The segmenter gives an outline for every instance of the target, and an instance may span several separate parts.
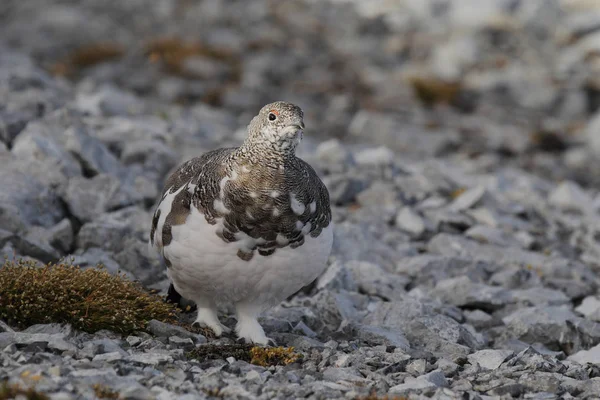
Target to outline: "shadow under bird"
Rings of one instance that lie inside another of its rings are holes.
[[[237,320],[236,333],[240,339],[257,344],[266,344],[270,341],[257,319],[262,312],[279,303],[319,276],[325,268],[333,243],[333,226],[328,191],[311,166],[296,156],[295,151],[302,137],[304,126],[302,110],[294,104],[280,101],[264,106],[248,125],[248,135],[241,147],[217,149],[185,162],[168,179],[153,217],[149,245],[159,252],[167,266],[167,273],[172,282],[171,296],[180,295],[194,302],[198,308],[195,323],[212,329],[217,336],[230,331],[218,320],[217,305],[225,303],[235,306]]]

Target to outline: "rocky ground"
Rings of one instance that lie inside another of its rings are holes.
[[[45,263],[65,258],[81,266],[105,265],[110,271],[122,270],[150,288],[167,289],[164,267],[146,251],[151,212],[166,175],[179,163],[215,147],[239,144],[250,119],[263,104],[276,100],[294,101],[305,110],[306,134],[299,154],[317,169],[330,190],[336,227],[334,248],[328,269],[315,283],[264,316],[266,334],[304,354],[301,363],[265,368],[232,358],[200,361],[185,357],[186,350],[207,344],[206,337],[157,322],[146,333],[125,337],[106,331],[86,335],[63,325],[35,325],[21,332],[0,323],[0,379],[35,387],[56,399],[92,399],[96,383],[124,399],[271,398],[353,399],[370,394],[442,399],[591,399],[600,397],[600,62],[600,7],[592,1],[540,0],[455,1],[443,0],[313,1],[82,1],[2,0],[0,14],[0,250],[7,258],[26,257]],[[224,338],[212,343],[233,343],[233,338]]]

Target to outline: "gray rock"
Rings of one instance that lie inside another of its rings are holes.
[[[355,332],[356,338],[370,346],[379,346],[377,345],[393,346],[406,351],[410,349],[410,345],[402,330],[394,329],[389,329],[373,326],[359,324],[353,326]]]
[[[326,368],[323,372],[323,378],[330,381],[337,382],[351,382],[355,384],[365,383],[367,381],[357,369],[353,368],[335,368]]]
[[[477,225],[472,227],[465,232],[465,236],[483,243],[488,243],[504,247],[509,247],[520,246],[523,244],[516,237],[512,235],[497,228],[483,225]],[[525,248],[529,248],[529,246],[521,246]]]
[[[506,360],[514,354],[512,350],[499,350],[483,349],[485,350],[480,350],[468,356],[468,359],[471,364],[478,364],[481,368],[489,370],[495,370],[499,368]]]
[[[203,335],[190,332],[181,327],[156,320],[152,320],[148,322],[146,330],[154,335],[158,337],[178,337],[184,339],[192,339],[196,343],[205,343],[206,339]]]
[[[5,229],[16,232],[30,225],[37,225],[45,227],[53,226],[65,217],[65,210],[56,191],[47,183],[53,180],[50,170],[45,174],[46,180],[39,179],[44,175],[41,171],[44,167],[38,163],[30,163],[29,167],[38,169],[36,175],[31,174],[15,159],[10,155],[6,156],[0,155],[0,163],[3,167],[0,171],[0,187],[11,189],[0,191],[0,225]]]
[[[162,365],[168,363],[172,363],[173,359],[170,355],[166,354],[156,353],[138,353],[130,356],[129,360],[133,362],[147,365],[154,366]]]
[[[594,321],[600,321],[600,301],[597,297],[593,296],[589,296],[584,298],[582,302],[579,306],[575,308],[575,311],[582,315],[587,319]]]
[[[65,198],[67,202],[70,212],[83,223],[89,222],[110,209],[121,203],[123,201],[118,197],[122,196],[121,189],[121,182],[116,178],[110,175],[104,174],[99,174],[90,179],[82,177],[76,177],[69,180]]]
[[[586,134],[586,138],[590,148],[596,154],[600,154],[600,139],[598,136],[598,132],[600,132],[600,113],[598,113],[589,121],[585,130]]]
[[[74,240],[74,234],[72,224],[69,219],[65,218],[55,225],[47,230],[48,235],[47,238],[49,243],[54,247],[63,253],[67,253],[72,248]]]
[[[124,358],[122,354],[119,352],[107,352],[109,353],[104,353],[95,355],[92,361],[97,362],[107,362],[109,363],[122,360]]]
[[[398,195],[394,186],[391,184],[379,181],[376,181],[368,188],[357,195],[357,202],[364,207],[391,207],[393,208],[397,207],[398,201]]]
[[[77,236],[76,241],[77,247],[85,250],[94,247],[100,248],[108,251],[117,252],[123,250],[124,246],[124,240],[131,231],[131,227],[127,222],[118,220],[110,214],[100,214],[94,221],[85,223],[81,228]]]
[[[548,202],[552,205],[567,211],[578,211],[584,213],[589,212],[593,210],[593,198],[588,194],[575,182],[567,181],[568,182],[563,182],[549,195]]]
[[[62,146],[60,142],[56,141],[40,124],[30,124],[16,139],[11,150],[13,154],[22,159],[26,159],[34,161],[48,161],[52,164],[57,165],[61,173],[69,178],[80,176],[82,172],[81,166],[75,157]]]
[[[169,338],[169,344],[170,344],[177,348],[193,348],[194,346],[194,342],[189,338],[182,338],[178,336],[172,336],[170,337]]]
[[[398,213],[395,220],[395,224],[401,229],[417,237],[421,236],[425,231],[427,227],[425,222],[421,216],[413,211],[408,207],[403,207]]]
[[[404,287],[409,283],[408,279],[387,272],[380,266],[374,263],[355,261],[350,261],[346,263],[346,267],[357,287],[359,292],[366,294],[383,298],[385,300],[392,300],[401,299],[404,295]]]
[[[450,355],[460,354],[465,355],[472,349],[480,348],[483,344],[468,330],[450,317],[437,313],[435,305],[406,297],[403,301],[397,301],[386,303],[379,303],[364,319],[362,323],[394,330],[400,330],[404,332],[412,348],[419,347],[435,353]]]
[[[323,177],[323,181],[327,188],[330,194],[330,199],[331,203],[339,206],[348,204],[354,202],[358,194],[362,192],[367,187],[367,183],[360,179],[356,179],[343,174],[334,174]]]
[[[347,168],[348,166],[353,164],[354,160],[351,153],[343,146],[339,140],[335,139],[331,139],[323,142],[318,145],[316,150],[316,154],[319,161],[327,166],[331,171],[332,167],[336,172],[340,172]]]
[[[598,324],[585,321],[575,316],[568,308],[553,306],[537,307],[522,308],[503,318],[506,328],[503,334],[509,337],[516,338],[528,343],[538,342],[553,348],[559,348],[567,343],[575,350],[579,350],[580,346],[595,345],[600,342],[600,328]]]
[[[570,298],[560,291],[543,287],[534,287],[532,288],[512,291],[513,300],[528,306],[541,306],[545,305],[552,306],[558,306],[570,304]]]
[[[567,359],[581,364],[591,363],[592,364],[600,364],[600,345],[596,345],[588,350],[581,350],[569,356]]]
[[[79,110],[95,115],[100,115],[113,116],[132,115],[140,113],[143,108],[142,102],[134,95],[112,86],[103,86],[97,92],[87,93],[79,93],[76,99],[76,105]]]
[[[336,261],[329,265],[323,273],[317,278],[317,282],[316,284],[318,289],[341,290],[357,291],[357,285],[353,278],[352,272],[347,268],[346,264],[336,260]]]
[[[363,166],[383,166],[392,164],[394,160],[395,156],[394,152],[388,148],[384,147],[379,147],[375,148],[371,148],[359,151],[355,155],[355,159],[357,164]]]
[[[395,393],[404,394],[417,391],[449,386],[443,372],[436,370],[427,374],[414,378],[407,378],[403,384],[397,385],[390,388],[390,393]]]
[[[500,287],[490,286],[480,283],[475,283],[466,277],[460,277],[458,278],[453,278],[438,282],[436,286],[431,292],[434,297],[438,298],[441,302],[461,307],[475,308],[487,311],[493,311],[503,307],[512,300],[512,296],[510,292]]]
[[[481,186],[477,186],[467,190],[455,199],[449,206],[450,210],[457,212],[464,211],[474,206],[482,199],[486,192],[485,188]]]
[[[473,326],[474,328],[479,329],[483,329],[488,328],[492,326],[496,323],[495,319],[489,314],[481,310],[475,309],[477,310],[464,310],[463,314],[464,314],[466,322]]]
[[[145,285],[151,285],[159,282],[166,277],[165,268],[161,261],[158,257],[156,253],[152,254],[148,248],[148,242],[134,237],[128,237],[122,240],[122,245],[119,251],[114,256],[115,261],[125,269],[130,272]]]
[[[65,340],[66,335],[63,333],[56,333],[52,334],[42,333],[9,332],[8,332],[0,333],[0,348],[4,348],[9,345],[14,344],[18,346],[23,346],[30,345],[34,343],[44,343],[47,348],[60,352],[67,351],[75,352],[77,350],[76,346],[70,343]]]
[[[407,257],[398,260],[395,269],[397,273],[407,275],[413,279],[413,283],[430,287],[436,286],[438,282],[455,277],[468,276],[475,282],[482,282],[486,280],[490,273],[499,268],[496,264],[492,263],[474,261],[468,258],[435,255],[431,254],[420,254],[415,256]]]
[[[108,252],[99,248],[93,247],[83,252],[78,252],[78,254],[65,257],[66,261],[73,265],[79,266],[83,269],[88,268],[92,268],[101,265],[111,274],[115,274],[119,271],[132,278],[133,276],[124,271]]]

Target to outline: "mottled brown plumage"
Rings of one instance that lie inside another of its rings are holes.
[[[238,250],[237,254],[241,259],[250,260],[256,251],[265,256],[272,254],[279,248],[290,246],[294,248],[302,245],[306,234],[317,237],[323,228],[328,226],[331,220],[328,191],[311,166],[294,155],[295,145],[281,149],[281,143],[271,138],[265,138],[258,129],[261,113],[249,124],[249,136],[245,143],[237,148],[224,148],[212,151],[186,162],[171,175],[166,182],[163,196],[178,192],[173,200],[171,209],[162,227],[162,246],[170,244],[172,226],[185,223],[191,207],[196,207],[204,216],[209,224],[216,224],[217,219],[223,219],[223,229],[218,233],[222,240],[229,243],[241,240],[235,233],[242,232],[255,240],[251,247]],[[161,210],[157,209],[152,222],[151,241],[154,241]],[[290,104],[279,114],[298,112]],[[295,202],[302,205],[303,211],[292,209],[292,195]],[[215,208],[215,200],[222,203],[225,209]]]

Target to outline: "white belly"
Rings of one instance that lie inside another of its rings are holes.
[[[210,225],[196,208],[192,207],[191,213],[184,224],[172,227],[172,242],[162,250],[171,263],[168,274],[178,292],[187,299],[209,298],[219,303],[235,303],[240,302],[251,303],[265,309],[280,302],[320,275],[325,267],[331,250],[333,239],[333,223],[323,230],[317,239],[306,235],[304,244],[294,249],[289,246],[277,249],[273,255],[263,256],[256,252],[250,261],[245,261],[236,256],[240,242],[225,243],[216,233],[220,224]]]

